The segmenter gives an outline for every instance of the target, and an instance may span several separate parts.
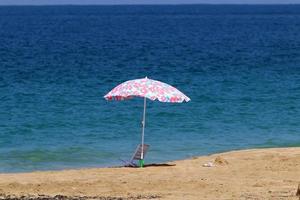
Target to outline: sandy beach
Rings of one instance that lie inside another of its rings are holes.
[[[0,174],[0,188],[1,198],[25,197],[38,197],[41,199],[46,196],[61,198],[59,195],[67,196],[69,198],[81,197],[93,199],[211,199],[270,199],[274,200],[281,199],[297,199],[296,194],[297,189],[300,182],[300,148],[276,148],[272,149],[259,149],[235,151],[207,156],[196,157],[186,160],[170,162],[170,166],[157,166],[141,168],[106,168],[52,171],[26,173],[4,174]],[[212,165],[211,167],[204,167],[205,164]]]

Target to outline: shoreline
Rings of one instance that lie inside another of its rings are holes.
[[[296,196],[296,191],[300,182],[300,147],[290,147],[288,148],[273,148],[255,149],[237,150],[204,156],[194,157],[190,159],[178,160],[166,163],[172,166],[151,166],[143,168],[135,168],[115,167],[71,169],[52,171],[38,171],[22,173],[0,173],[0,199],[24,198],[39,199],[54,199],[58,197],[62,199],[75,199],[79,197],[83,199],[167,199],[208,199],[299,199]]]
[[[237,152],[256,151],[260,150],[277,149],[285,149],[296,148],[300,148],[300,147],[265,147],[259,148],[255,147],[255,148],[235,149],[230,150],[226,151],[222,151],[214,153],[210,153],[201,155],[195,155],[187,157],[180,159],[168,160],[160,162],[155,163],[151,162],[149,163],[147,162],[145,163],[146,167],[149,167],[157,165],[162,165],[170,163],[175,163],[187,160],[191,160],[195,158],[206,157],[214,156],[215,155],[219,155]],[[57,172],[73,170],[82,170],[101,169],[122,168],[132,168],[130,167],[125,167],[121,164],[123,164],[121,160],[119,160],[119,165],[110,165],[90,166],[78,166],[54,169],[46,169],[29,171],[14,171],[0,172],[0,177],[1,175],[18,174],[28,174],[32,173],[51,172]]]

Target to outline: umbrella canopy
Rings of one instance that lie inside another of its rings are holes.
[[[133,97],[144,97],[152,100],[156,100],[163,102],[180,103],[184,101],[188,102],[191,99],[185,95],[177,89],[172,86],[162,82],[155,80],[150,79],[146,77],[147,78],[140,79],[130,80],[123,83],[117,86],[107,94],[104,97],[105,99],[110,100],[120,100],[129,99]]]
[[[144,150],[143,152],[144,144],[144,134],[145,126],[146,104],[146,99],[157,100],[163,102],[179,103],[191,101],[189,100],[191,99],[174,87],[165,83],[145,77],[141,79],[130,80],[120,84],[113,89],[107,94],[103,97],[107,100],[122,100],[129,99],[135,97],[144,97],[144,108],[142,126],[142,149],[140,162],[140,166],[143,167],[143,162]]]

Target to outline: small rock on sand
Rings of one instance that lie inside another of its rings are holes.
[[[230,163],[228,161],[220,156],[216,157],[216,158],[214,162],[214,164],[219,165],[227,165]]]
[[[300,182],[298,185],[297,193],[296,191],[296,196],[298,196],[300,200]]]

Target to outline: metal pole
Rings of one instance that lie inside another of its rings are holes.
[[[146,97],[144,97],[144,109],[143,114],[142,129],[142,149],[141,156],[141,160],[143,160],[144,156],[144,135],[145,123],[146,109]]]

